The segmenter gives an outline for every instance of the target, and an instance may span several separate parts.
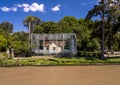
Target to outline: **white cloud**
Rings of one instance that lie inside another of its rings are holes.
[[[45,11],[44,8],[44,4],[32,3],[31,5],[29,4],[24,3],[22,4],[14,5],[14,7],[9,8],[4,6],[4,7],[1,8],[2,11],[7,12],[12,11],[16,12],[18,8],[24,9],[22,10],[25,12],[29,12],[30,11],[35,12],[39,11],[37,12],[44,12]]]
[[[29,12],[31,10],[27,7],[23,8],[24,12]]]
[[[44,4],[32,3],[31,5],[24,3],[22,4],[17,5],[17,7],[22,8],[23,8],[24,12],[29,12],[30,11],[35,12],[39,11],[40,12],[44,12]]]
[[[44,12],[44,4],[40,4],[40,5],[36,3],[34,3],[30,6],[30,10],[34,12],[39,11],[40,12]]]
[[[10,8],[3,6],[5,7],[1,7],[1,10],[4,12],[14,11],[15,13],[17,11],[17,7],[14,7]]]
[[[29,7],[31,5],[24,3],[20,6],[25,7]]]
[[[23,6],[20,4],[14,6],[21,8]]]
[[[5,7],[1,7],[1,10],[5,12],[9,12],[11,9],[7,7],[3,6]]]
[[[17,7],[15,7],[11,8],[12,11],[16,12],[17,11]]]
[[[58,5],[57,5],[50,10],[54,11],[59,11],[61,6],[59,3]]]

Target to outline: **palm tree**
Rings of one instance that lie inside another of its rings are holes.
[[[23,22],[24,26],[28,27],[29,38],[28,45],[29,52],[31,48],[30,49],[31,41],[31,34],[33,33],[34,29],[34,27],[40,23],[41,22],[39,18],[35,16],[27,16]]]

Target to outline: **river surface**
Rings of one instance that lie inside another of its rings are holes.
[[[41,67],[0,67],[0,85],[120,85],[120,65],[106,65],[104,66],[59,66]]]

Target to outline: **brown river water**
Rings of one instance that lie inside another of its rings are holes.
[[[0,85],[120,85],[120,65],[106,65],[104,66],[59,66],[41,67],[0,67]]]

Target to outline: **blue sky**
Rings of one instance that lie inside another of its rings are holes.
[[[22,23],[25,18],[25,17],[30,15],[39,17],[42,21],[53,21],[57,22],[63,18],[65,16],[73,16],[79,19],[81,18],[85,18],[86,15],[88,11],[94,7],[94,5],[99,1],[97,0],[0,0],[0,23],[4,21],[7,21],[13,24],[14,26],[14,32],[21,31],[27,31],[27,28],[23,26],[23,23]]]

